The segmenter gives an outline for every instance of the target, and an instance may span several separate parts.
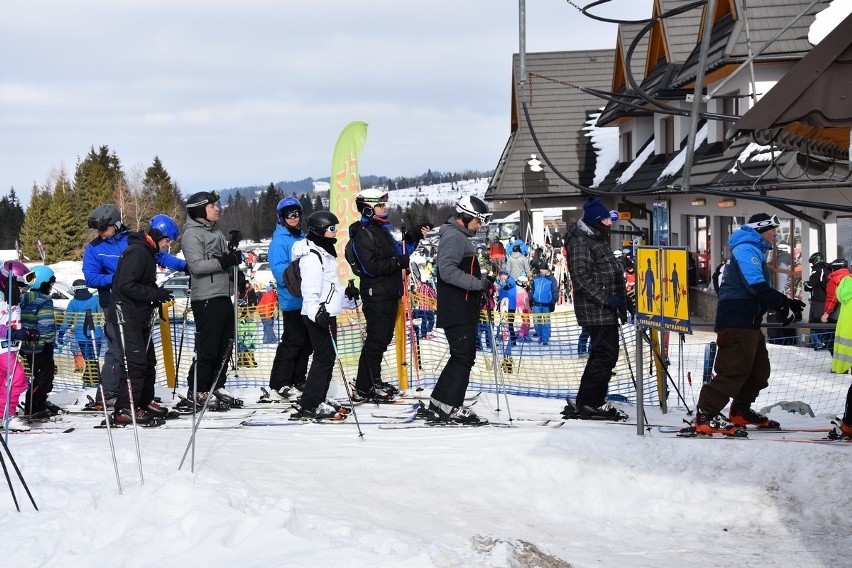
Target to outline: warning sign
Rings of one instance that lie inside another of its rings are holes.
[[[687,252],[686,248],[670,247],[636,247],[636,314],[639,325],[680,333],[692,333],[689,317],[687,274]]]

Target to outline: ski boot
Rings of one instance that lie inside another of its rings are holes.
[[[223,387],[215,389],[212,393],[218,401],[226,403],[229,407],[234,408],[241,408],[244,404],[243,400],[235,397],[228,391]]]
[[[747,437],[747,430],[743,427],[739,427],[733,424],[720,414],[711,414],[698,409],[694,421],[688,426],[681,429],[676,436],[683,437],[712,436],[715,434],[719,434],[730,437]]]
[[[776,430],[780,429],[780,424],[776,421],[768,419],[767,417],[751,409],[749,404],[739,400],[733,399],[730,406],[729,417],[730,422],[737,426],[745,427],[749,425],[753,425],[760,429]]]

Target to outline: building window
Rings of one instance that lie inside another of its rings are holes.
[[[695,283],[698,285],[708,285],[711,281],[713,269],[711,265],[710,251],[712,241],[710,217],[704,215],[688,216],[688,224],[687,243],[688,253],[694,258],[696,267],[696,274]]]
[[[674,116],[669,116],[662,120],[661,128],[662,132],[662,150],[665,156],[672,155],[675,151]]]
[[[788,296],[801,299],[803,295],[802,280],[801,251],[801,219],[780,218],[781,225],[776,232],[776,243],[774,247],[767,255],[767,262],[771,271],[774,289]]]
[[[739,116],[740,112],[740,106],[739,91],[727,95],[722,100],[722,114],[729,116]],[[722,130],[720,137],[723,149],[726,150],[730,143],[726,136],[726,134],[733,125],[735,123],[728,121],[729,122],[724,121],[720,123]]]
[[[621,162],[631,162],[634,157],[632,147],[632,132],[625,132],[621,134]]]

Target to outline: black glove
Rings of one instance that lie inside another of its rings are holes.
[[[242,240],[242,234],[240,230],[232,230],[229,232],[230,238],[228,246],[231,251],[238,249],[240,241]]]
[[[504,283],[502,287],[504,290],[508,290],[511,289],[511,286],[507,283],[505,285]]]
[[[493,283],[490,279],[486,277],[481,279],[481,290],[484,292],[488,292],[492,289]]]
[[[805,303],[798,299],[790,298],[788,301],[789,307],[792,312],[801,316],[802,313],[805,307]]]
[[[791,313],[790,307],[786,301],[782,308],[778,309],[777,312],[779,322],[785,326],[789,325],[793,323],[795,319],[795,314]]]
[[[360,292],[358,288],[354,285],[354,281],[350,279],[349,284],[345,289],[344,293],[347,299],[354,301],[358,301],[360,298]]]
[[[625,308],[624,303],[621,297],[617,295],[610,295],[607,301],[606,307],[611,311],[616,314],[622,313]]]
[[[163,288],[157,288],[157,302],[164,303],[169,301],[173,299],[173,294],[170,290]]]
[[[555,310],[556,305],[555,303],[551,303],[550,305],[549,303],[549,312],[554,312]]]
[[[326,329],[330,329],[331,318],[330,314],[326,310],[325,304],[320,304],[320,307],[315,315],[314,321],[318,325]]]
[[[408,270],[410,265],[410,255],[404,254],[397,257],[396,256],[398,264],[400,269]]]
[[[220,264],[223,270],[227,270],[232,267],[237,266],[242,262],[241,254],[239,250],[234,250],[224,255],[218,256],[213,256]]]
[[[36,330],[24,328],[22,329],[13,329],[11,335],[13,340],[28,342],[33,342],[37,341],[40,337],[40,333]]]

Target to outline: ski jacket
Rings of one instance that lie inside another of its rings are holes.
[[[360,279],[360,293],[362,301],[366,302],[402,298],[403,289],[402,270],[408,268],[403,259],[401,245],[395,241],[390,231],[392,225],[372,218],[362,217],[360,221],[356,221],[349,226],[349,236],[353,243],[352,249],[363,273]]]
[[[827,297],[827,285],[828,277],[832,271],[830,265],[824,262],[812,265],[812,270],[808,280],[804,285],[804,290],[810,293],[809,306],[809,322],[818,322],[823,314]]]
[[[489,248],[489,257],[493,260],[501,260],[506,257],[506,253],[505,248],[501,241],[497,240],[492,242]]]
[[[532,305],[537,306],[548,305],[552,312],[558,297],[558,283],[552,274],[542,275],[540,274],[533,279],[530,292]]]
[[[838,302],[836,292],[840,282],[850,275],[850,271],[846,268],[842,268],[830,273],[827,279],[826,286],[826,295],[824,309],[824,313],[829,314],[830,321],[837,321],[837,315],[835,312]]]
[[[482,283],[480,267],[476,257],[476,251],[469,238],[475,234],[452,220],[441,227],[439,231],[439,243],[436,260],[437,292],[437,327],[442,328],[464,325],[474,325],[480,320],[480,308],[482,304]]]
[[[836,328],[831,372],[842,374],[852,367],[852,278],[845,277],[840,281],[836,291],[836,296],[841,306]]]
[[[303,239],[296,242],[293,246],[293,260],[299,259],[299,269],[302,279],[302,303],[301,314],[314,321],[321,304],[325,304],[326,311],[332,316],[338,316],[342,310],[344,287],[340,284],[337,267],[337,259],[315,243],[307,239]],[[319,253],[319,258],[312,251]]]
[[[83,342],[87,343],[91,342],[91,337],[85,334],[84,330],[85,312],[90,309],[92,314],[101,313],[99,299],[93,295],[86,300],[82,300],[75,298],[70,301],[65,311],[65,315],[62,323],[57,333],[57,337],[62,338],[68,329],[73,327],[75,340],[78,342]],[[102,326],[96,324],[94,327],[96,341],[102,338],[103,331]]]
[[[743,226],[730,235],[729,244],[732,251],[730,262],[719,290],[715,325],[717,329],[732,328],[759,329],[764,315],[770,309],[781,309],[786,301],[786,296],[772,288],[770,272],[764,254],[773,248],[754,228]]]
[[[510,276],[508,276],[504,284],[500,278],[495,282],[498,288],[498,304],[502,306],[502,300],[506,299],[508,302],[508,309],[511,311],[515,311],[517,304],[517,294],[516,290],[517,288],[515,280]]]
[[[619,315],[608,309],[608,300],[611,295],[619,296],[626,307],[628,303],[622,268],[610,249],[607,236],[593,230],[580,220],[573,228],[566,233],[566,250],[568,267],[574,294],[574,307],[577,320],[581,326],[617,325]]]
[[[39,331],[40,337],[34,342],[26,341],[21,344],[21,352],[26,354],[41,353],[46,345],[55,343],[56,334],[55,315],[53,302],[50,296],[38,291],[32,290],[21,296],[21,323],[23,328]]]
[[[260,318],[267,319],[274,316],[278,300],[276,289],[267,290],[262,296],[258,304],[257,312]]]
[[[98,289],[99,303],[103,312],[109,307],[111,287],[121,253],[128,247],[129,229],[122,225],[121,230],[111,237],[104,239],[98,237],[91,241],[84,249],[82,268],[87,287]],[[157,265],[176,271],[186,271],[187,266],[186,262],[164,251],[157,251],[155,257]]]
[[[520,313],[528,313],[531,311],[530,306],[529,294],[525,288],[521,286],[516,286],[516,311]]]
[[[531,274],[531,270],[529,260],[525,255],[520,252],[513,251],[508,258],[505,266],[507,271],[512,278],[516,280],[523,274],[527,275],[529,277]]]
[[[113,283],[110,305],[107,315],[107,320],[112,323],[119,323],[116,305],[120,303],[124,319],[124,326],[145,327],[150,326],[154,306],[158,297],[158,287],[156,283],[156,264],[155,259],[157,247],[148,235],[141,233],[131,233],[128,239],[128,245],[121,256]]]
[[[268,251],[269,266],[275,278],[278,292],[278,303],[283,311],[289,311],[300,310],[302,306],[302,298],[295,297],[290,294],[284,281],[284,272],[291,262],[293,245],[298,241],[305,240],[306,234],[300,230],[294,233],[286,227],[278,225],[274,232]]]
[[[216,257],[228,254],[228,244],[223,234],[215,227],[215,223],[203,219],[199,220],[188,217],[184,226],[182,240],[182,248],[191,276],[191,298],[192,302],[209,299],[215,297],[230,297],[233,293],[233,268],[223,269]]]
[[[0,340],[5,341],[9,338],[10,330],[10,326],[13,330],[21,328],[21,320],[20,305],[15,305],[9,306],[6,294],[0,294]],[[8,349],[0,347],[0,354],[5,354]]]

